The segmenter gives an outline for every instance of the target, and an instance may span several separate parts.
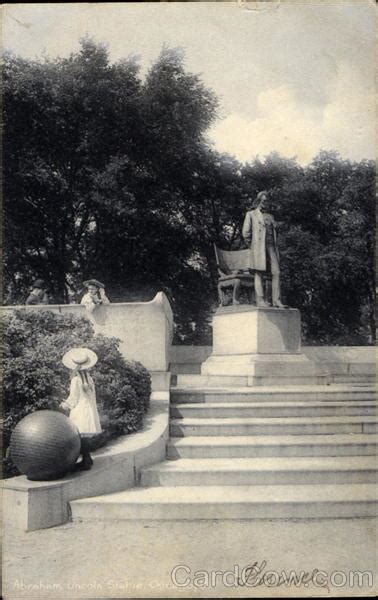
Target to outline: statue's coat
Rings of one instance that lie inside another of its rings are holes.
[[[265,241],[266,237],[266,228],[264,218],[264,216],[259,209],[254,209],[246,213],[242,229],[242,235],[246,242],[250,246],[251,252],[251,268],[260,271],[266,271],[266,245]],[[278,259],[279,258],[277,244],[276,225],[272,216],[268,215],[271,221],[273,227],[274,247]]]

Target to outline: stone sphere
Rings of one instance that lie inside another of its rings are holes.
[[[73,467],[80,453],[81,443],[79,432],[77,428],[70,419],[60,412],[49,410],[40,410],[26,416],[19,422],[12,433],[10,443],[10,457],[21,473],[26,475],[29,480],[48,480],[61,478]]]

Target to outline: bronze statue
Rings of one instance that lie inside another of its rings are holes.
[[[251,248],[251,267],[255,272],[254,281],[256,300],[256,305],[260,307],[268,307],[269,304],[264,296],[262,280],[262,274],[270,270],[272,277],[272,306],[279,308],[285,308],[280,299],[280,278],[279,255],[277,245],[276,225],[272,215],[265,212],[268,195],[266,191],[262,191],[257,194],[255,208],[247,212],[244,221],[242,229],[242,235],[246,243]]]

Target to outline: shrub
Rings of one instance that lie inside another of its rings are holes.
[[[7,315],[3,322],[3,387],[4,391],[3,414],[3,450],[7,449],[12,431],[19,420],[30,413],[40,409],[57,409],[59,404],[68,396],[70,383],[70,372],[62,363],[61,359],[66,351],[75,346],[85,346],[95,351],[99,360],[92,373],[96,388],[97,402],[105,439],[136,431],[142,427],[143,415],[148,408],[151,388],[150,376],[147,370],[139,363],[125,360],[119,350],[119,340],[94,333],[92,324],[84,317],[56,314],[49,311],[29,311],[19,310]],[[3,457],[4,472],[7,477],[18,472],[10,459]]]

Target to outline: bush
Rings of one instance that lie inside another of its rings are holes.
[[[62,358],[65,352],[75,346],[85,346],[95,351],[98,357],[98,362],[92,373],[96,387],[97,403],[104,432],[103,440],[136,431],[142,427],[143,415],[148,408],[151,388],[150,374],[140,363],[125,360],[119,350],[119,339],[94,334],[92,323],[83,317],[55,314],[49,311],[29,311],[18,310],[5,317],[3,324],[3,386],[4,392],[3,415],[3,448],[5,452],[9,444],[11,433],[18,422],[29,413],[42,409],[56,410],[59,404],[68,397],[70,382],[70,372],[62,363]],[[9,458],[3,457],[4,471],[5,476],[16,474],[17,470]]]

